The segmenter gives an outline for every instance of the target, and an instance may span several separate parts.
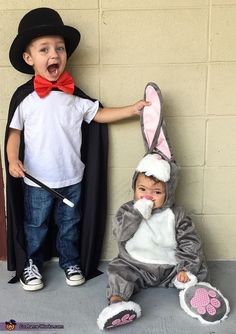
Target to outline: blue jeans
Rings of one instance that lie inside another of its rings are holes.
[[[53,215],[58,228],[56,243],[56,247],[59,255],[59,265],[64,269],[69,266],[79,264],[79,260],[80,260],[78,247],[79,239],[79,232],[80,210],[79,206],[81,190],[81,184],[79,183],[74,185],[62,188],[56,190],[66,198],[75,204],[73,208],[68,206],[48,192],[42,188],[24,185],[24,210],[25,214],[24,223],[24,227],[27,253],[28,259],[31,258],[38,267],[41,268],[44,260],[44,256],[42,248],[48,229],[47,220],[49,216]]]

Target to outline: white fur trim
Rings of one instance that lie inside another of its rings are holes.
[[[189,272],[187,272],[188,278],[189,276],[189,281],[185,283],[183,283],[177,280],[177,275],[175,278],[173,282],[173,283],[177,289],[185,289],[196,284],[197,282],[198,281],[196,276]]]
[[[156,154],[148,154],[140,161],[136,169],[138,172],[142,172],[146,174],[145,175],[149,176],[153,176],[157,178],[157,179],[161,181],[166,182],[170,179],[170,164],[166,161],[162,159],[158,159]]]
[[[187,305],[186,305],[184,296],[187,289],[181,290],[179,294],[180,305],[183,310],[189,315],[194,318],[196,318],[203,324],[212,325],[221,323],[223,321],[228,318],[228,315],[230,311],[230,308],[228,300],[224,297],[220,291],[214,287],[212,287],[209,283],[203,282],[198,283],[200,284],[215,290],[223,299],[226,305],[226,312],[223,318],[214,322],[209,322],[205,320],[199,315],[198,315],[191,311]]]
[[[141,315],[141,308],[138,304],[131,301],[125,302],[126,301],[121,301],[123,302],[114,303],[110,305],[103,309],[99,316],[97,320],[97,324],[99,328],[99,329],[103,330],[106,323],[108,319],[112,318],[112,317],[121,312],[127,310],[132,310],[137,314],[137,318],[139,318]]]
[[[135,208],[141,213],[144,218],[144,219],[148,219],[151,215],[154,203],[153,202],[153,201],[143,198],[138,200],[137,200],[134,205],[134,209]]]

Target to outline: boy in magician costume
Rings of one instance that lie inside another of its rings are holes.
[[[175,205],[175,191],[177,183],[178,167],[173,157],[167,136],[161,111],[162,105],[162,96],[160,90],[156,84],[150,82],[145,89],[145,99],[151,102],[150,106],[146,106],[141,113],[141,128],[146,150],[146,154],[139,162],[134,174],[132,184],[134,199],[124,204],[118,209],[113,222],[113,233],[118,245],[118,255],[107,266],[108,282],[106,292],[108,304],[99,315],[97,322],[99,329],[109,329],[130,323],[141,316],[141,306],[131,300],[134,294],[145,288],[152,287],[175,287],[184,291],[184,296],[180,294],[180,304],[187,313],[205,323],[216,323],[226,318],[229,311],[228,303],[221,294],[207,283],[200,283],[207,279],[208,271],[203,252],[201,240],[196,232],[192,219],[187,215],[184,208]],[[157,313],[159,307],[157,298]]]
[[[91,98],[74,85],[73,79],[65,69],[68,59],[77,47],[80,40],[80,32],[75,28],[65,25],[57,12],[49,8],[39,8],[29,11],[20,21],[18,33],[10,48],[9,57],[14,68],[22,73],[33,74],[32,79],[18,88],[11,99],[5,138],[7,183],[8,270],[16,270],[16,276],[12,281],[20,280],[24,290],[35,291],[43,288],[42,268],[44,260],[50,258],[56,250],[59,256],[59,265],[65,272],[66,283],[70,286],[77,286],[85,283],[85,277],[96,276],[106,218],[106,171],[108,142],[107,141],[107,123],[138,115],[147,102],[141,101],[129,106],[118,108],[102,108],[99,102]],[[25,176],[26,172],[74,203],[74,207],[69,207]]]

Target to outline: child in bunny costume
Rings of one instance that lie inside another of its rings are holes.
[[[115,217],[113,227],[113,234],[118,243],[119,255],[108,264],[108,283],[106,296],[109,304],[99,315],[97,322],[100,329],[106,329],[129,323],[141,316],[141,307],[130,300],[131,296],[142,288],[157,286],[167,287],[174,286],[180,289],[185,289],[196,284],[198,280],[202,282],[207,278],[208,272],[203,253],[201,241],[190,217],[186,215],[184,208],[175,206],[174,196],[177,183],[177,176],[178,168],[174,160],[168,140],[161,112],[162,100],[160,89],[153,83],[149,83],[145,89],[145,99],[151,102],[150,106],[144,107],[141,117],[141,127],[147,154],[139,163],[134,173],[132,185],[134,192],[134,200],[127,202],[120,207]]]

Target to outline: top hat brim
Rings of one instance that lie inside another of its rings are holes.
[[[34,39],[38,37],[55,35],[56,36],[60,36],[64,37],[67,54],[68,59],[74,51],[78,45],[80,40],[80,34],[78,30],[74,28],[69,26],[64,25],[62,26],[42,26],[39,28],[35,28],[24,32],[24,34],[18,34],[14,40],[10,48],[9,54],[9,58],[12,65],[15,69],[23,73],[30,74],[34,74],[33,67],[29,65],[25,62],[23,58],[23,54],[25,51],[28,44]]]

